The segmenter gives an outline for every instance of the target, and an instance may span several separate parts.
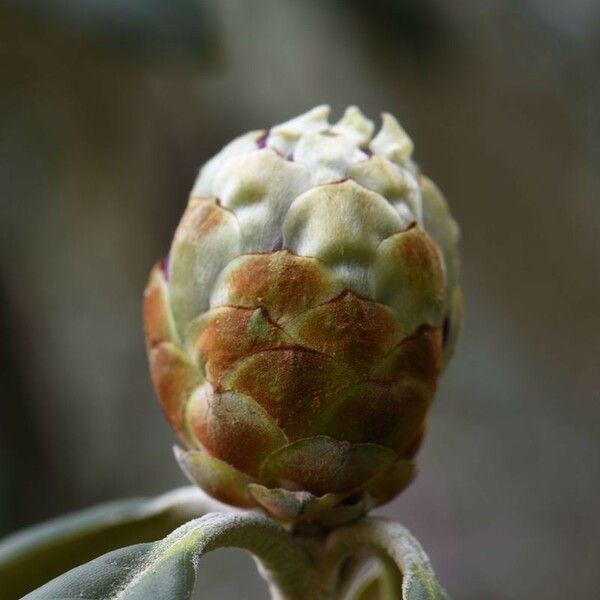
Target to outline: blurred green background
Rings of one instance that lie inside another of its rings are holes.
[[[2,89],[0,96],[0,534],[90,504],[122,496],[158,493],[185,482],[170,453],[174,439],[153,396],[147,371],[140,319],[141,295],[150,266],[167,248],[199,165],[239,132],[277,123],[325,101],[339,114],[352,102],[372,116],[385,109],[397,115],[416,142],[416,158],[424,170],[443,188],[463,229],[462,249],[467,318],[458,351],[437,396],[416,482],[405,494],[379,512],[403,521],[423,543],[441,580],[457,600],[597,598],[600,548],[600,318],[600,2],[593,0],[467,0],[458,3],[439,0],[128,0],[4,0],[0,6]],[[204,598],[263,598],[266,592],[247,557],[227,551],[210,556],[202,571]]]

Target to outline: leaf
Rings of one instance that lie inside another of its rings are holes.
[[[379,576],[357,588],[355,600],[368,600],[379,596],[381,600],[449,600],[448,594],[438,584],[426,555],[417,541],[399,524],[382,519],[366,518],[355,523],[335,529],[319,544],[308,543],[302,535],[296,536],[271,519],[249,511],[214,512],[186,523],[158,542],[136,544],[112,551],[67,572],[25,596],[22,600],[143,600],[151,598],[170,600],[189,600],[196,582],[195,566],[200,557],[213,550],[226,547],[238,547],[255,555],[261,573],[269,584],[273,598],[289,600],[329,598],[334,591],[346,588],[364,559],[372,554],[379,559]],[[221,504],[208,500],[196,490],[185,488],[151,501],[136,500],[107,505],[41,526],[10,538],[0,545],[0,562],[3,600],[22,595],[17,586],[25,587],[19,579],[27,579],[30,586],[57,568],[66,555],[75,564],[97,553],[101,544],[114,546],[128,537],[140,540],[152,530],[152,536],[168,522],[167,516],[174,520],[207,509],[228,509]],[[154,528],[147,527],[155,519]],[[351,564],[357,568],[344,568]]]
[[[403,587],[403,596],[408,600],[451,600],[446,591],[441,587],[430,568],[428,569],[421,565],[415,565],[408,573],[408,580]]]
[[[352,600],[381,600],[385,598],[382,586],[381,571],[377,571],[364,579],[359,585],[352,596]]]
[[[2,600],[17,598],[61,573],[95,557],[125,545],[141,542],[149,542],[161,538],[178,526],[192,518],[213,511],[225,509],[223,505],[207,497],[198,488],[190,486],[173,491],[153,499],[141,498],[117,501],[100,505],[26,529],[0,541],[0,580],[2,584]]]
[[[298,600],[314,597],[312,566],[308,557],[288,532],[269,518],[249,513],[214,513],[187,523],[159,542],[131,546],[114,551],[70,571],[26,596],[23,600],[73,600],[83,598],[87,600],[132,600],[163,599],[167,600],[189,599],[195,583],[195,564],[199,557],[212,550],[225,547],[238,547],[249,551],[255,555],[271,585],[274,597]]]
[[[367,549],[380,559],[380,568],[379,576],[366,582],[358,590],[357,600],[372,598],[376,591],[381,593],[383,598],[396,598],[404,600],[451,600],[446,591],[439,585],[427,556],[418,541],[403,527],[397,523],[379,518],[367,518],[355,524],[339,528],[332,533],[327,541],[329,560],[334,564],[340,565],[358,551]]]

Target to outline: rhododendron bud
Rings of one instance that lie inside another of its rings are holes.
[[[232,141],[202,167],[166,259],[154,267],[145,295],[145,326],[152,377],[165,414],[185,446],[177,456],[187,475],[213,497],[239,507],[260,507],[273,516],[286,521],[313,520],[332,525],[352,519],[396,496],[413,478],[414,462],[441,370],[452,353],[460,322],[461,298],[458,283],[458,229],[438,188],[421,173],[411,157],[414,145],[393,116],[384,113],[382,127],[375,136],[373,123],[352,106],[334,126],[328,122],[329,108],[322,106],[269,130],[251,132]]]

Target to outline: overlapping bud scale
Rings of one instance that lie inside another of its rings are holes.
[[[373,138],[373,124],[352,106],[335,126],[328,123],[328,107],[319,107],[271,130],[252,132],[233,141],[202,168],[166,260],[154,268],[145,295],[145,324],[153,382],[168,420],[186,446],[177,456],[188,476],[216,498],[241,507],[260,507],[282,520],[317,520],[332,525],[357,517],[371,507],[390,500],[410,482],[414,472],[413,458],[423,438],[425,421],[443,364],[452,352],[460,317],[457,246],[458,230],[438,189],[420,173],[411,158],[412,143],[392,116],[384,114],[382,130]]]

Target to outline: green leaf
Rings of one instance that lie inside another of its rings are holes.
[[[336,591],[347,590],[363,563],[370,555],[379,559],[379,570],[376,576],[356,589],[355,600],[449,600],[448,594],[439,586],[426,555],[418,542],[399,524],[382,519],[367,518],[333,530],[324,538],[292,533],[273,520],[250,511],[231,511],[225,506],[204,496],[196,488],[184,488],[151,501],[137,500],[110,504],[40,526],[11,537],[0,544],[0,577],[3,600],[20,597],[24,590],[63,568],[65,563],[81,564],[27,595],[23,600],[146,600],[189,600],[196,582],[195,564],[202,555],[218,548],[235,547],[250,551],[258,561],[260,572],[269,584],[273,598],[292,600],[331,598]],[[185,523],[161,541],[135,544],[116,550],[116,546],[127,540],[143,541],[156,538],[159,531],[191,515],[214,509],[219,511]],[[84,560],[97,556],[102,546],[113,550],[84,564]]]
[[[225,547],[236,547],[251,551],[259,561],[275,597],[296,600],[315,598],[313,567],[306,553],[282,527],[270,519],[251,513],[214,513],[186,523],[161,541],[149,544],[139,544],[111,552],[66,573],[26,596],[23,600],[64,600],[84,598],[88,600],[177,600],[190,598],[195,582],[195,563],[200,556],[212,550]]]
[[[0,577],[3,600],[17,598],[63,572],[105,553],[125,545],[154,541],[163,537],[178,526],[192,518],[217,510],[226,510],[225,506],[204,495],[198,488],[190,486],[173,491],[153,499],[141,498],[111,502],[94,507],[26,529],[0,541]]]
[[[376,571],[376,572],[366,577],[359,585],[352,595],[352,600],[381,600],[385,598],[384,593],[382,579],[382,575],[380,571]]]
[[[365,600],[376,597],[375,592],[384,598],[395,598],[405,600],[450,600],[446,591],[439,585],[427,556],[420,544],[406,529],[397,523],[380,518],[366,518],[352,525],[342,527],[332,532],[327,542],[330,564],[339,566],[358,552],[367,549],[379,559],[381,569],[376,577],[366,582],[357,591],[357,600]]]
[[[398,592],[397,583],[390,575],[389,571],[384,567],[375,570],[363,579],[352,594],[352,600],[385,600],[412,599],[410,600],[437,598],[440,600],[451,600],[449,595],[435,581],[428,577],[422,582],[413,583],[408,590]],[[397,581],[402,585],[402,577]],[[436,587],[432,587],[432,582]]]

